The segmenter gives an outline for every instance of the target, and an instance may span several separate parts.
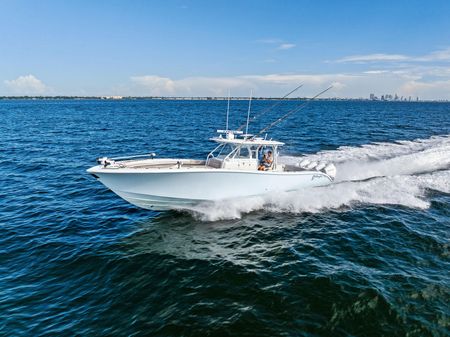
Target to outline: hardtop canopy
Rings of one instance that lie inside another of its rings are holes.
[[[251,146],[249,147],[258,146],[267,146],[272,147],[281,146],[285,144],[282,142],[272,140],[268,140],[261,137],[255,137],[249,134],[242,134],[242,132],[234,131],[224,131],[218,130],[219,133],[225,133],[225,137],[222,136],[222,134],[218,137],[209,138],[211,139],[209,140],[219,143],[223,144],[227,144],[239,146]],[[237,137],[239,135],[242,137]]]

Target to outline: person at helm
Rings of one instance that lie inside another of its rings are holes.
[[[264,154],[262,159],[258,168],[258,170],[261,170],[266,171],[272,168],[273,162],[273,155],[271,150],[268,151],[268,152]]]

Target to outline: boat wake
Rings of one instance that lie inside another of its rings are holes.
[[[310,160],[333,162],[337,168],[337,174],[334,185],[304,189],[300,191],[286,192],[263,196],[259,196],[233,200],[201,204],[188,210],[197,218],[207,221],[211,221],[240,218],[243,214],[263,209],[272,212],[287,212],[296,213],[309,212],[313,213],[328,210],[348,209],[359,204],[383,204],[398,205],[414,208],[425,209],[429,207],[430,202],[427,198],[427,191],[432,190],[450,194],[450,135],[410,141],[398,141],[390,143],[376,143],[355,147],[341,147],[333,151],[325,151],[304,157],[294,157],[286,156],[279,158],[282,162],[291,164],[296,163],[306,158]]]

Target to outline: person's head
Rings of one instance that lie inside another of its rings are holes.
[[[270,156],[272,155],[272,151],[270,150],[266,153]]]

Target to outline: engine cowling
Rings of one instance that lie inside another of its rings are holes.
[[[337,171],[335,165],[331,163],[330,163],[324,167],[323,172],[329,176],[334,179],[336,175]]]

